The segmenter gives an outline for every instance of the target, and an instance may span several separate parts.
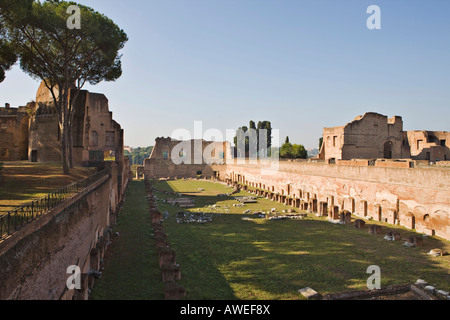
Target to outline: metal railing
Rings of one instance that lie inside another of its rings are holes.
[[[76,195],[108,174],[107,170],[102,170],[82,180],[76,182],[46,195],[45,197],[38,199],[17,207],[10,211],[2,214],[0,214],[0,242],[19,230],[25,225],[37,219],[51,210],[64,201]]]

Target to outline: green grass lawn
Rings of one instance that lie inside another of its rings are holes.
[[[232,206],[238,203],[233,197],[250,194],[242,192],[232,197],[217,197],[217,194],[229,193],[232,189],[220,184],[203,181],[159,181],[154,186],[161,191],[178,192],[195,199],[196,208],[188,210],[192,212],[206,212],[214,214],[213,222],[208,224],[177,224],[175,216],[176,212],[186,210],[163,203],[161,199],[175,196],[161,192],[156,192],[160,212],[168,211],[171,215],[163,224],[182,270],[181,284],[187,289],[186,299],[200,300],[204,299],[281,300],[300,299],[298,289],[310,287],[323,294],[351,290],[365,290],[368,277],[367,268],[372,265],[378,265],[381,269],[382,286],[413,283],[420,278],[446,291],[450,291],[450,256],[436,258],[426,254],[432,249],[439,248],[450,251],[449,242],[435,237],[426,239],[422,248],[403,248],[404,241],[390,242],[383,239],[384,235],[369,235],[367,229],[359,230],[349,225],[332,224],[325,219],[309,215],[307,219],[272,221],[243,214],[246,209],[268,211],[273,207],[280,211],[292,208],[260,197],[257,204],[249,204],[244,207]],[[400,232],[404,239],[415,233],[400,227],[384,225],[383,230],[395,230]],[[199,187],[206,190],[200,193]]]
[[[100,280],[96,280],[95,285],[90,297],[91,300],[160,300],[164,298],[163,286],[157,258],[156,244],[152,237],[152,227],[145,189],[143,181],[132,181],[126,193],[126,200],[118,218],[117,224],[114,228],[114,233],[118,232],[120,236],[114,236],[111,244],[107,251],[105,259],[105,272]]]
[[[4,167],[2,171],[3,178],[0,187],[0,213],[9,211],[15,207],[20,205],[42,197],[53,191],[66,186],[72,183],[87,177],[95,172],[95,168],[77,168],[71,169],[71,175],[63,175],[61,164],[45,164],[33,163],[25,161],[18,161],[16,162],[4,162]]]

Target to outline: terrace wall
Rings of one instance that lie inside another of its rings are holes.
[[[404,168],[372,166],[329,165],[322,163],[309,163],[281,162],[277,164],[260,162],[259,164],[230,164],[212,167],[219,179],[234,184],[241,184],[259,189],[261,194],[328,217],[332,219],[338,219],[341,212],[348,211],[353,214],[369,219],[401,225],[427,234],[434,235],[450,240],[450,170],[446,168]]]
[[[118,166],[111,166],[108,174],[71,199],[64,202],[50,212],[38,219],[28,224],[0,244],[0,289],[0,300],[66,300],[77,299],[84,300],[88,298],[88,289],[92,288],[95,277],[89,271],[100,271],[102,259],[111,237],[111,231],[110,226],[114,224],[120,204],[120,184],[128,180],[128,175],[121,180]],[[81,271],[82,286],[81,290],[67,290],[66,281],[71,275],[66,273],[70,265],[77,265]]]

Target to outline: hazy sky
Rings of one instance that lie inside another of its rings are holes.
[[[113,117],[125,130],[125,144],[135,147],[153,145],[155,137],[170,136],[175,129],[182,128],[193,131],[195,121],[203,121],[203,129],[217,128],[223,131],[245,125],[250,121],[270,120],[274,128],[279,129],[282,141],[288,135],[292,143],[304,144],[308,148],[316,147],[323,128],[344,125],[365,112],[377,112],[390,116],[398,115],[403,117],[405,130],[450,130],[450,1],[445,0],[222,0],[82,0],[77,2],[89,6],[111,18],[127,33],[130,39],[123,51],[123,75],[118,81],[85,87],[89,91],[104,93],[108,98]],[[38,83],[24,74],[17,65],[0,85],[0,103],[10,102],[12,106],[23,105],[35,97]],[[366,11],[370,5],[378,5],[381,10],[381,30],[369,30],[365,24],[370,15]]]

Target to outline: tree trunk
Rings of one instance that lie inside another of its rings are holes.
[[[69,141],[69,134],[70,128],[68,114],[68,91],[65,89],[62,95],[61,108],[62,117],[59,121],[62,123],[61,132],[61,149],[62,159],[63,175],[70,175],[69,148],[70,148]]]
[[[69,175],[70,173],[70,168],[68,152],[68,130],[66,125],[63,125],[61,136],[61,146],[62,158],[63,174],[65,175]]]
[[[72,125],[72,121],[70,121],[70,123],[68,133],[68,153],[69,167],[70,169],[74,168],[73,157],[73,138]]]

